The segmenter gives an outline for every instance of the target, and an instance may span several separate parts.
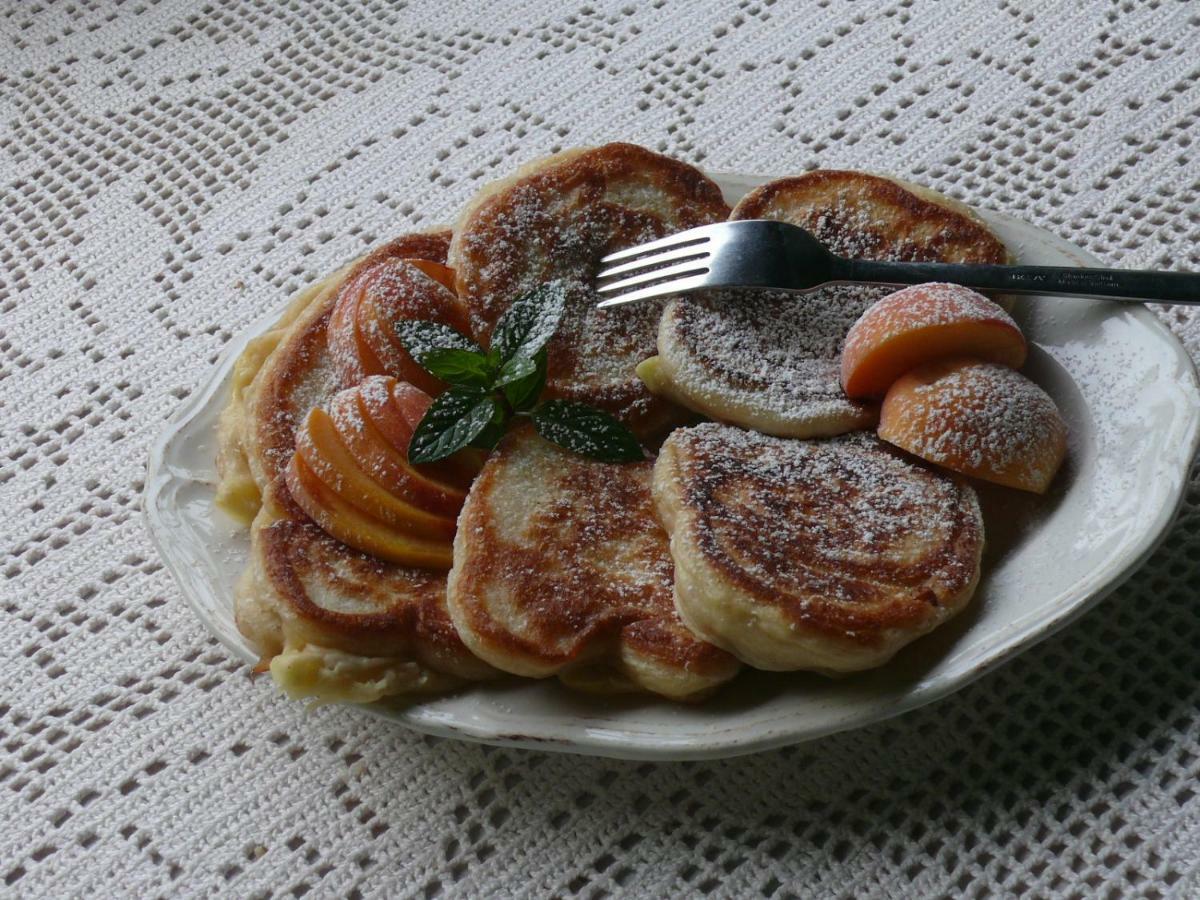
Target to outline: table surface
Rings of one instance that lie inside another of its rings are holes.
[[[149,444],[235,334],[304,283],[388,236],[449,220],[479,186],[533,157],[573,145],[628,139],[716,170],[793,171],[832,165],[889,172],[1046,227],[1119,267],[1200,268],[1200,9],[1181,3],[654,3],[281,3],[144,3],[0,3],[0,660],[0,893],[34,896],[225,894],[240,896],[547,896],[1196,896],[1200,891],[1200,479],[1194,474],[1180,521],[1145,568],[1083,620],[955,696],[897,720],[778,752],[708,764],[640,764],[489,748],[416,736],[335,706],[308,711],[247,674],[195,621],[151,548],[139,510]],[[1179,308],[1159,312],[1196,358],[1200,356],[1200,317]]]

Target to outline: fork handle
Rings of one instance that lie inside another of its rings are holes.
[[[901,262],[837,259],[832,272],[835,281],[903,286],[931,282],[950,282],[976,289],[1016,294],[1049,294],[1124,301],[1200,305],[1200,274],[1138,270],[1087,268]]]

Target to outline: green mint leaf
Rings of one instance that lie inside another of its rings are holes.
[[[496,389],[523,379],[536,372],[537,364],[532,357],[523,356],[515,356],[507,361],[500,370],[493,385]]]
[[[503,391],[508,402],[515,411],[524,412],[532,408],[538,400],[545,386],[547,366],[547,354],[544,347],[533,358],[534,367],[532,372],[503,385]],[[517,357],[513,359],[526,359],[526,357]]]
[[[505,432],[507,423],[507,419],[502,423],[490,422],[469,445],[474,448],[487,451],[493,450]]]
[[[487,451],[493,450],[506,431],[511,413],[499,400],[494,400],[492,419],[472,441],[470,446],[479,449]]]
[[[394,324],[395,330],[403,346],[414,359],[419,360],[421,356],[435,349],[449,348],[482,353],[482,349],[469,338],[450,326],[435,322],[423,320],[405,320],[401,319]]]
[[[547,401],[533,410],[532,419],[538,434],[550,441],[576,453],[605,462],[624,462],[644,459],[644,451],[629,429],[607,413],[578,402],[558,399]]]
[[[416,464],[435,462],[445,458],[469,445],[492,421],[498,405],[492,396],[463,388],[453,388],[435,399],[414,431],[408,450],[409,462]]]
[[[506,362],[516,356],[532,357],[548,343],[558,326],[565,308],[567,293],[565,282],[553,281],[542,285],[514,300],[497,322],[491,338],[491,350],[499,354],[501,362]]]
[[[490,387],[494,376],[494,371],[486,355],[482,352],[445,347],[425,352],[416,358],[418,363],[432,375],[444,381],[456,386],[486,389]]]

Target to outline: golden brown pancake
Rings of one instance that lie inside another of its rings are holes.
[[[396,694],[436,690],[496,674],[467,650],[450,624],[445,607],[445,573],[391,564],[357,552],[327,535],[290,498],[283,475],[295,447],[296,429],[313,407],[323,405],[344,386],[344,368],[330,351],[328,326],[344,290],[360,291],[373,272],[394,273],[396,261],[419,257],[444,262],[449,234],[408,235],[389,243],[300,294],[275,329],[250,344],[235,367],[233,392],[220,424],[219,501],[238,517],[252,516],[250,562],[238,588],[236,616],[240,631],[256,646],[277,682],[290,694],[326,700],[367,701]],[[430,281],[429,296],[447,293]],[[407,279],[402,289],[411,290],[415,281]]]
[[[876,405],[849,400],[840,388],[838,360],[848,329],[869,306],[892,289],[841,284],[803,295],[774,292],[711,292],[671,300],[663,314],[657,340],[658,357],[638,370],[655,392],[713,418],[773,434],[797,437],[830,436],[875,424],[878,412]],[[805,227],[834,253],[845,257],[886,260],[1005,263],[1007,250],[967,208],[925,189],[861,172],[823,170],[767,183],[745,196],[732,211],[731,219],[773,219]]]
[[[500,669],[529,677],[557,676],[569,685],[597,690],[645,690],[675,699],[698,699],[735,675],[739,664],[728,654],[699,639],[681,623],[672,601],[672,566],[666,534],[655,520],[650,489],[652,463],[607,464],[588,460],[544,441],[527,426],[508,434],[477,477],[461,515],[449,585],[449,612],[463,640],[480,657]]]
[[[468,304],[475,337],[486,341],[499,317],[517,297],[547,282],[563,278],[569,293],[567,312],[549,349],[547,394],[597,405],[622,419],[644,438],[680,420],[680,411],[665,400],[654,398],[635,374],[635,366],[654,352],[661,302],[599,310],[592,283],[603,255],[678,231],[723,220],[729,213],[718,186],[695,168],[637,146],[617,143],[586,150],[573,150],[531,163],[511,178],[485,187],[471,202],[458,221],[449,254],[460,297]]]
[[[675,571],[675,603],[683,621],[696,632],[754,667],[770,670],[806,669],[829,673],[850,672],[882,665],[901,647],[957,614],[969,602],[978,581],[984,529],[975,494],[969,486],[893,452],[872,436],[858,435],[819,441],[778,438],[713,422],[673,432],[664,444],[655,468],[654,497],[659,515],[670,535]]]
[[[394,695],[439,692],[497,674],[465,648],[448,617],[445,600],[446,572],[396,565],[355,551],[326,534],[295,505],[282,481],[273,487],[251,530],[251,559],[236,592],[236,620],[240,631],[256,646],[275,681],[291,696],[334,701],[365,702]]]

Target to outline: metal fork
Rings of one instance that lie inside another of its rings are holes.
[[[829,284],[857,283],[896,286],[933,282],[950,282],[977,289],[1015,294],[1051,294],[1126,301],[1200,305],[1200,274],[1116,269],[876,261],[849,259],[831,254],[812,234],[796,226],[772,220],[742,220],[700,227],[604,256],[596,290],[606,298],[597,305],[602,308],[701,290],[737,288],[768,289],[805,293]]]

